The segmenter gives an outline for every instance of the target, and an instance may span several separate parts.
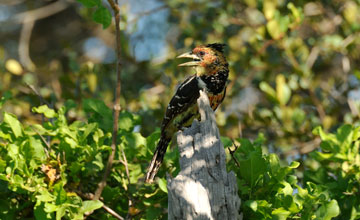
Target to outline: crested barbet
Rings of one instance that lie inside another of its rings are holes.
[[[195,68],[196,73],[185,80],[178,88],[167,107],[165,115],[162,122],[161,131],[161,136],[148,169],[145,182],[152,182],[162,163],[165,153],[174,133],[183,128],[191,126],[194,118],[199,119],[200,117],[198,109],[197,100],[200,95],[199,91],[204,90],[208,96],[211,108],[215,111],[219,105],[224,100],[229,71],[228,64],[224,55],[224,44],[215,43],[204,46],[196,46],[191,52],[185,53],[176,58],[190,58],[193,60],[179,65],[180,66],[186,66]]]

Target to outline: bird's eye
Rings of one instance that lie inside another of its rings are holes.
[[[200,56],[204,56],[205,54],[205,52],[203,51],[201,51],[199,52]]]

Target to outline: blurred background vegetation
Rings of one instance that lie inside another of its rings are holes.
[[[226,52],[231,69],[227,97],[217,112],[217,121],[223,135],[231,138],[240,137],[255,138],[260,131],[264,133],[271,151],[279,153],[283,159],[294,156],[298,157],[311,151],[318,145],[319,140],[313,138],[311,131],[316,125],[322,125],[325,130],[334,130],[342,123],[358,124],[360,100],[360,34],[360,10],[359,1],[344,0],[328,1],[302,1],[268,0],[220,1],[139,0],[135,1],[121,1],[122,59],[122,108],[140,115],[143,119],[139,130],[146,137],[160,125],[165,108],[179,82],[192,73],[191,69],[178,68],[179,61],[174,59],[177,54],[189,50],[196,45],[217,42],[228,43]],[[10,90],[14,98],[1,109],[12,112],[28,123],[38,120],[30,111],[31,107],[41,104],[39,98],[26,84],[32,85],[54,108],[63,105],[66,100],[71,99],[80,104],[82,99],[91,97],[103,100],[111,107],[115,77],[115,58],[114,25],[106,29],[91,20],[94,9],[84,7],[76,1],[43,1],[2,0],[0,7],[0,95]],[[71,110],[68,116],[74,120],[85,117],[82,112]]]
[[[122,88],[121,107],[140,116],[142,122],[134,128],[146,137],[159,128],[167,104],[179,83],[194,71],[177,67],[176,55],[189,50],[196,45],[217,42],[227,43],[226,53],[230,66],[230,81],[226,99],[216,113],[217,121],[221,135],[230,138],[245,137],[253,140],[262,132],[266,139],[265,152],[277,153],[282,161],[297,160],[301,162],[312,163],[305,154],[317,149],[321,140],[313,135],[312,130],[319,125],[326,131],[335,131],[343,122],[359,126],[360,106],[360,0],[307,1],[265,0],[191,0],[187,1],[179,0],[121,0],[121,35]],[[72,0],[0,0],[0,97],[11,93],[13,98],[6,103],[1,110],[14,113],[25,125],[41,121],[41,117],[31,113],[31,108],[47,102],[54,108],[60,108],[69,100],[74,100],[78,107],[69,111],[66,116],[71,120],[85,120],[86,115],[81,109],[82,100],[89,98],[103,100],[108,106],[112,106],[115,82],[115,38],[113,25],[106,29],[92,21],[94,9]],[[45,99],[40,100],[35,90]],[[103,5],[109,8],[107,2],[103,0]]]

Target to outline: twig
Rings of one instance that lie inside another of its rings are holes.
[[[47,102],[35,88],[34,86],[27,83],[25,83],[38,97],[40,100],[41,105],[44,104],[45,104],[50,107],[51,106],[49,102]]]
[[[228,149],[230,154],[232,158],[235,162],[238,167],[240,167],[240,165],[236,158],[235,158],[234,154],[238,148],[238,147],[232,139],[232,142],[235,148],[235,150],[231,150],[230,147]]]
[[[115,2],[112,0],[108,0],[108,1],[112,8],[114,12],[115,19],[116,35],[117,62],[117,70],[116,68],[117,76],[117,80],[115,96],[115,102],[113,110],[113,128],[112,137],[111,152],[108,159],[103,177],[97,188],[93,199],[97,201],[100,197],[103,190],[106,185],[106,181],[110,173],[115,155],[116,147],[118,124],[119,113],[121,109],[120,103],[121,81],[120,79],[121,71],[120,54],[121,56],[120,28],[119,23],[120,25],[120,10],[117,1]],[[125,166],[128,171],[127,162]],[[122,149],[123,158],[125,155]]]
[[[49,107],[50,107],[54,106],[52,105],[45,100],[40,93],[36,90],[34,86],[27,83],[24,83],[39,97],[40,103],[41,105],[45,104]],[[47,138],[48,140],[47,139],[47,144],[49,147],[49,143],[51,142],[51,139],[49,135]],[[43,114],[41,115],[42,123],[43,125],[45,121],[45,118]],[[53,124],[53,120],[51,117],[49,120],[51,124]],[[50,147],[49,148],[50,150]]]
[[[124,220],[124,218],[117,213],[112,209],[104,204],[103,204],[102,208],[114,217],[119,220]],[[91,193],[84,193],[80,191],[76,190],[75,192],[81,197],[85,199],[92,200],[94,199],[94,195]]]
[[[316,46],[312,48],[307,60],[306,61],[306,66],[308,67],[309,71],[313,66],[320,52],[320,49]]]
[[[110,214],[114,217],[119,220],[124,220],[124,218],[120,216],[120,215],[110,208],[104,204],[102,208],[104,209]]]

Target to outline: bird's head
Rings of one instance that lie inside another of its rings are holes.
[[[210,75],[214,74],[224,68],[227,68],[227,62],[224,55],[223,50],[225,44],[213,43],[214,44],[209,44],[205,46],[198,46],[194,48],[191,52],[184,53],[176,58],[191,58],[192,61],[180,64],[179,66],[186,66],[195,67],[197,75],[200,76],[206,74]]]

